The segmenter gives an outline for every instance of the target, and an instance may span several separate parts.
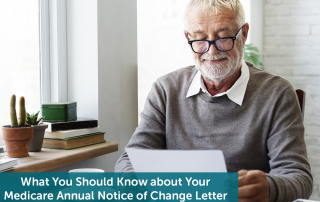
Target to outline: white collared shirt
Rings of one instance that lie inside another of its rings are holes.
[[[241,74],[237,81],[236,81],[232,87],[225,92],[212,96],[213,97],[218,97],[227,94],[228,98],[237,104],[241,106],[242,104],[245,93],[249,79],[250,76],[248,67],[244,60],[242,60]],[[193,80],[189,88],[186,98],[190,97],[197,94],[202,90],[202,91],[207,93],[211,96],[207,91],[202,78],[201,75],[200,71],[198,71]]]

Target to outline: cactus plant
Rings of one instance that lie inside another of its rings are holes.
[[[25,104],[25,100],[23,96],[21,96],[19,100],[19,122],[18,124],[19,126],[26,125],[26,113]]]
[[[4,139],[7,151],[8,156],[13,158],[24,157],[28,156],[28,154],[30,147],[31,140],[33,139],[34,126],[30,126],[26,125],[26,116],[25,101],[24,97],[20,97],[19,103],[20,107],[19,116],[20,116],[19,123],[17,120],[16,108],[15,107],[16,101],[16,97],[14,94],[11,96],[10,105],[10,109],[11,125],[6,125],[2,127],[2,138]]]
[[[25,104],[25,100],[23,96],[20,97],[19,104],[19,123],[17,120],[15,104],[16,104],[16,97],[14,93],[11,97],[10,104],[10,108],[11,126],[14,127],[22,126],[26,125],[26,113]]]
[[[16,97],[14,93],[11,97],[10,104],[10,109],[11,125],[13,127],[17,127],[18,125],[15,106],[16,101]]]

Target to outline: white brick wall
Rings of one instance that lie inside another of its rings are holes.
[[[314,179],[314,187],[311,199],[316,200],[320,200],[320,0],[264,0],[264,49],[263,53],[264,65],[266,70],[280,75],[292,82],[295,88],[301,88],[305,90],[307,94],[306,101],[305,119],[304,123],[306,128],[305,139],[307,145],[308,155]]]

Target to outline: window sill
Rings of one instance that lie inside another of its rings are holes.
[[[29,152],[29,157],[18,158],[18,165],[13,169],[6,172],[43,172],[57,168],[75,163],[96,157],[117,151],[118,151],[118,143],[112,142],[106,142],[98,144],[79,148],[71,150],[67,150],[49,149],[42,148],[41,152]]]

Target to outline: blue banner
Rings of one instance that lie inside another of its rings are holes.
[[[234,202],[238,201],[238,173],[0,173],[0,201],[136,201],[177,201],[181,202],[190,201],[225,201]]]

